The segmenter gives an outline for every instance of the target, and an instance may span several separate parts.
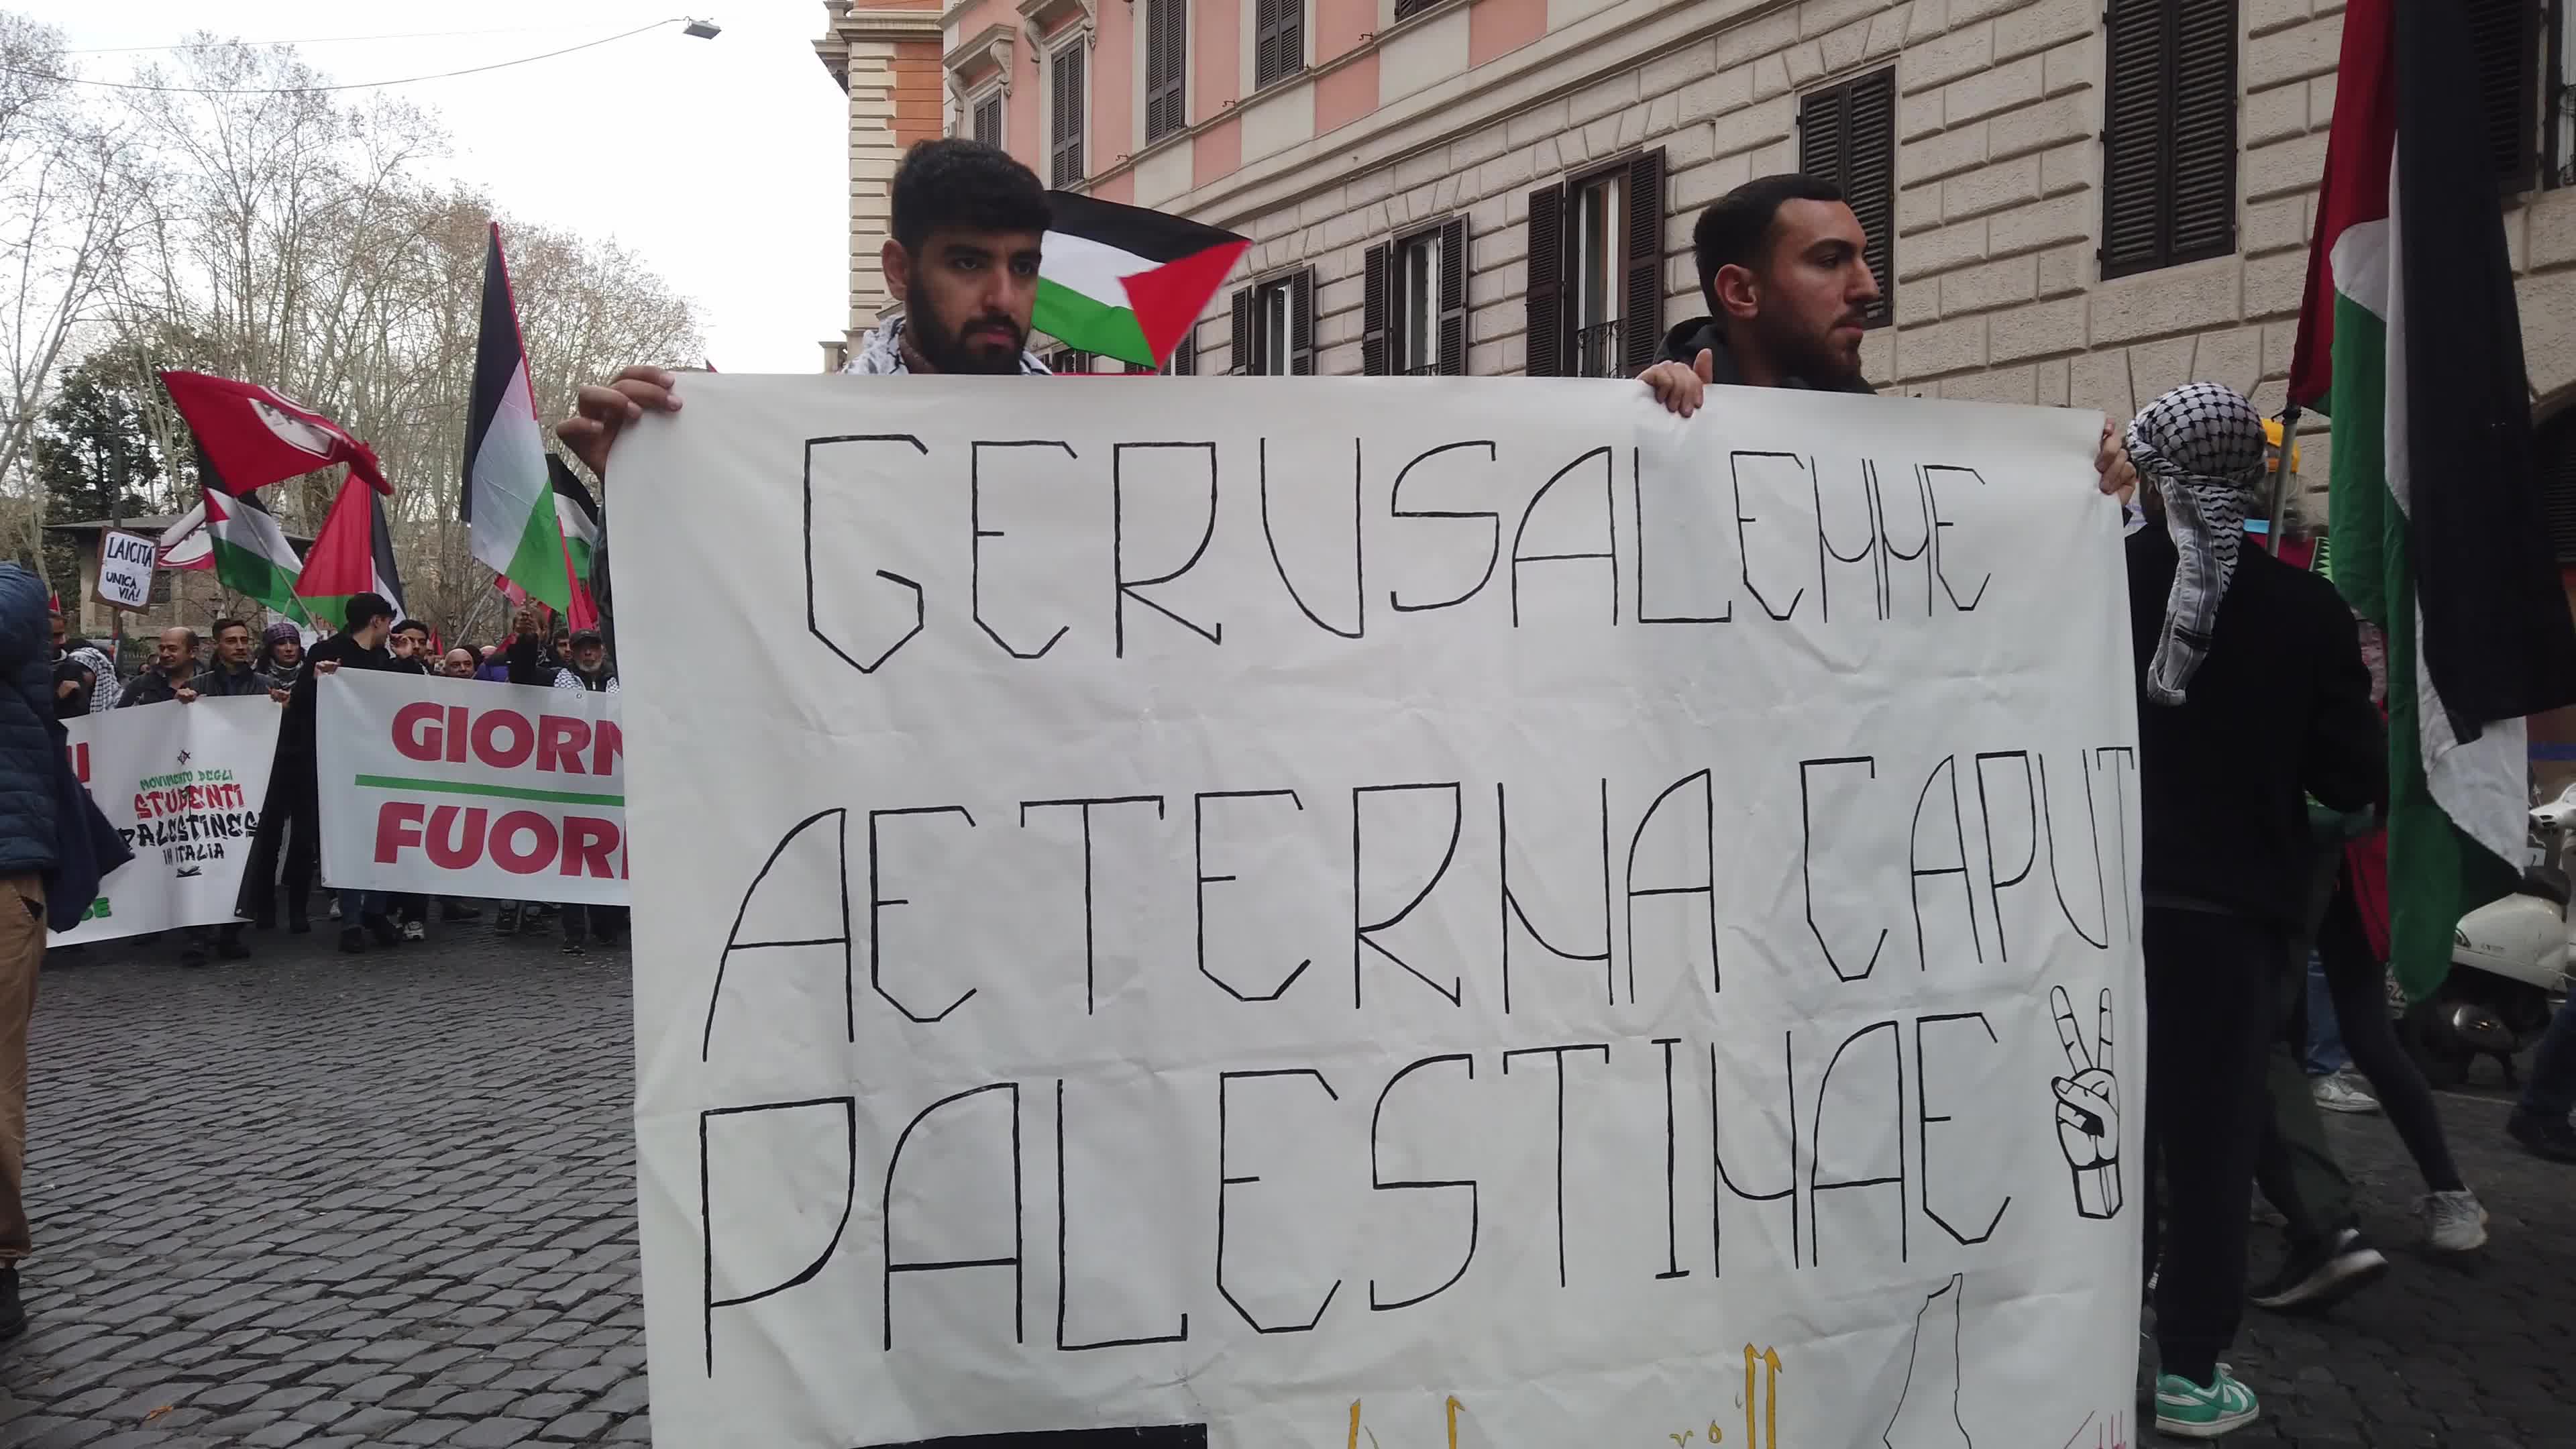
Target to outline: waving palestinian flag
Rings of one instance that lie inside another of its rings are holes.
[[[490,229],[458,516],[468,524],[472,556],[523,592],[563,612],[571,605],[563,536],[548,474],[544,432],[536,413],[522,339],[501,245],[497,222]]]
[[[167,370],[160,374],[170,397],[214,467],[205,480],[216,490],[245,494],[278,481],[342,464],[382,493],[392,492],[372,449],[334,421],[269,387],[182,370]]]
[[[344,628],[348,600],[358,594],[373,591],[391,602],[399,619],[404,613],[402,589],[381,497],[354,478],[344,482],[294,586],[295,601],[309,620],[328,632]]]
[[[1251,242],[1240,235],[1158,212],[1059,191],[1047,193],[1054,223],[1045,236],[1033,326],[1073,348],[1145,366],[1161,367],[1189,330]]]
[[[2290,391],[2293,404],[2322,407],[2334,420],[2331,472],[2332,579],[2353,608],[2386,632],[2391,785],[2388,836],[2392,974],[2419,1000],[2446,976],[2458,916],[2512,888],[2525,850],[2526,715],[2576,701],[2576,635],[2544,538],[2534,484],[2524,357],[2492,163],[2486,146],[2469,34],[2455,7],[2406,0],[2352,0],[2345,14],[2336,104]]]
[[[227,587],[254,599],[271,611],[293,619],[307,617],[296,597],[296,584],[304,567],[276,518],[250,496],[228,497],[211,488],[204,493],[203,505],[213,564],[219,580]]]

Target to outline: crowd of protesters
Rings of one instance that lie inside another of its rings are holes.
[[[204,633],[179,625],[160,631],[150,662],[121,680],[111,650],[70,637],[59,607],[51,614],[54,717],[62,722],[110,709],[264,694],[283,707],[279,741],[234,923],[186,929],[179,961],[191,967],[252,956],[244,930],[274,930],[282,917],[289,933],[308,934],[321,864],[313,681],[342,667],[597,692],[618,692],[617,673],[602,630],[555,626],[543,604],[526,604],[515,613],[508,636],[477,649],[461,645],[441,651],[435,630],[421,620],[399,619],[391,601],[371,592],[353,597],[336,629],[307,646],[305,630],[283,619],[255,634],[247,620],[215,618]],[[329,917],[340,923],[339,948],[351,955],[428,939],[429,898],[398,893],[336,889],[325,902]],[[494,928],[506,934],[537,934],[560,918],[565,954],[583,955],[593,937],[606,946],[623,941],[626,917],[624,908],[509,901],[498,903]],[[442,897],[437,918],[447,924],[479,921],[485,913],[476,902]]]
[[[2328,583],[2247,541],[2273,463],[2260,414],[2231,388],[2194,382],[2102,434],[2092,482],[2127,506],[2126,564],[2140,730],[2147,1070],[2143,1228],[2157,1427],[2180,1437],[2216,1438],[2256,1419],[2256,1397],[2223,1362],[2249,1303],[2286,1310],[2331,1301],[2389,1268],[2358,1234],[2351,1194],[2315,1116],[2350,1098],[2307,1081],[2309,1021],[2330,1009],[2422,1171],[2427,1245],[2460,1253],[2484,1243],[2486,1215],[2453,1163],[2428,1091],[2387,1028],[2384,953],[2355,884],[2386,803],[2385,680],[2372,678],[2355,620]],[[288,711],[240,914],[256,929],[272,925],[282,880],[289,931],[304,931],[315,870],[312,681],[340,667],[391,670],[604,693],[620,686],[603,636],[551,627],[537,608],[522,608],[505,640],[440,650],[432,631],[365,594],[352,601],[342,630],[306,649],[292,626],[271,626],[255,652],[242,623],[216,621],[213,661],[200,665],[190,630],[165,632],[154,664],[121,687],[103,654],[55,635],[57,710],[64,719],[109,706],[269,690]],[[1790,174],[1749,181],[1699,217],[1692,245],[1707,315],[1676,326],[1643,381],[1662,405],[1687,417],[1715,384],[1871,393],[1860,366],[1865,325],[1880,296],[1861,222],[1833,183]],[[844,370],[867,377],[946,373],[1044,376],[1027,344],[1051,203],[1037,177],[997,148],[959,139],[914,146],[894,177],[883,271],[905,309],[867,338]],[[614,440],[630,422],[682,407],[679,376],[642,366],[581,391],[557,438],[603,477]],[[2576,1016],[2562,1016],[2514,1134],[2542,1155],[2576,1159]],[[2069,1036],[2070,1075],[2056,1082],[2058,1130],[2071,1162],[2117,1160],[2118,1082],[2078,1061]],[[421,938],[427,902],[341,891],[342,949]],[[2289,1257],[2262,1282],[2249,1284],[2248,1225],[2257,1186],[2288,1223]],[[623,911],[562,907],[565,950],[624,931]],[[541,908],[499,902],[499,929],[525,930]],[[472,904],[445,902],[444,920],[474,920]],[[2312,956],[2323,992],[2305,1011]]]

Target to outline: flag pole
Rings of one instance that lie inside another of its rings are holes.
[[[2273,468],[2267,510],[2266,550],[2276,556],[2280,554],[2283,538],[2283,519],[2288,480],[2301,418],[2301,409],[2294,403],[2287,403],[2281,416],[2283,436]]]

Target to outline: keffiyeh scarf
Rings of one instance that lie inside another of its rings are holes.
[[[856,355],[849,359],[841,372],[851,375],[897,375],[911,372],[900,347],[906,318],[898,316],[885,321],[867,336]],[[1025,375],[1050,375],[1050,369],[1035,355],[1024,350],[1021,356],[1021,373]]]
[[[2266,438],[2261,416],[2243,396],[2223,385],[2196,382],[2172,390],[2142,411],[2127,429],[2125,446],[2142,479],[2155,488],[2179,556],[2158,642],[2144,685],[2152,702],[2179,706],[2208,648],[2219,608],[2232,581],[2243,539],[2247,504],[2264,473]]]

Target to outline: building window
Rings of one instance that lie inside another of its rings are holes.
[[[1892,255],[1895,226],[1895,74],[1892,66],[1808,94],[1800,99],[1798,118],[1801,173],[1835,182],[1843,191],[1866,236],[1864,258],[1880,290],[1880,299],[1865,316],[1872,327],[1892,321],[1896,278]]]
[[[2236,0],[2109,0],[2106,23],[2102,276],[2109,278],[2232,253],[2236,250],[2237,132],[2236,63],[2240,30]]]
[[[1050,372],[1059,375],[1088,374],[1094,371],[1093,362],[1094,354],[1076,349],[1062,348],[1052,353],[1045,359]]]
[[[998,89],[975,100],[971,106],[971,138],[979,143],[996,147],[1004,146],[1002,105],[1003,99]]]
[[[1255,0],[1255,88],[1265,87],[1301,72],[1305,67],[1303,25],[1305,0]]]
[[[1145,141],[1149,145],[1186,127],[1187,0],[1146,0],[1145,33]]]
[[[1531,376],[1632,376],[1652,363],[1661,343],[1665,156],[1660,148],[1530,194],[1526,369]]]
[[[1370,375],[1466,375],[1465,223],[1454,219],[1367,250],[1363,294],[1363,372]]]
[[[1231,371],[1238,374],[1268,376],[1311,375],[1315,370],[1312,338],[1314,274],[1309,270],[1236,291],[1232,298]]]
[[[2510,193],[2530,189],[2540,157],[2539,134],[2544,6],[2534,0],[2463,0],[2461,10],[2476,66],[2487,143],[2501,186]],[[2557,29],[2559,5],[2549,3],[2551,30]]]
[[[1432,8],[1440,0],[1397,0],[1394,12],[1395,20],[1401,21],[1422,13]]]
[[[1127,375],[1151,375],[1186,376],[1195,374],[1195,326],[1177,342],[1172,354],[1160,368],[1130,362],[1123,364]]]
[[[1051,124],[1050,135],[1051,185],[1060,188],[1076,185],[1084,178],[1085,45],[1077,41],[1050,57]]]

